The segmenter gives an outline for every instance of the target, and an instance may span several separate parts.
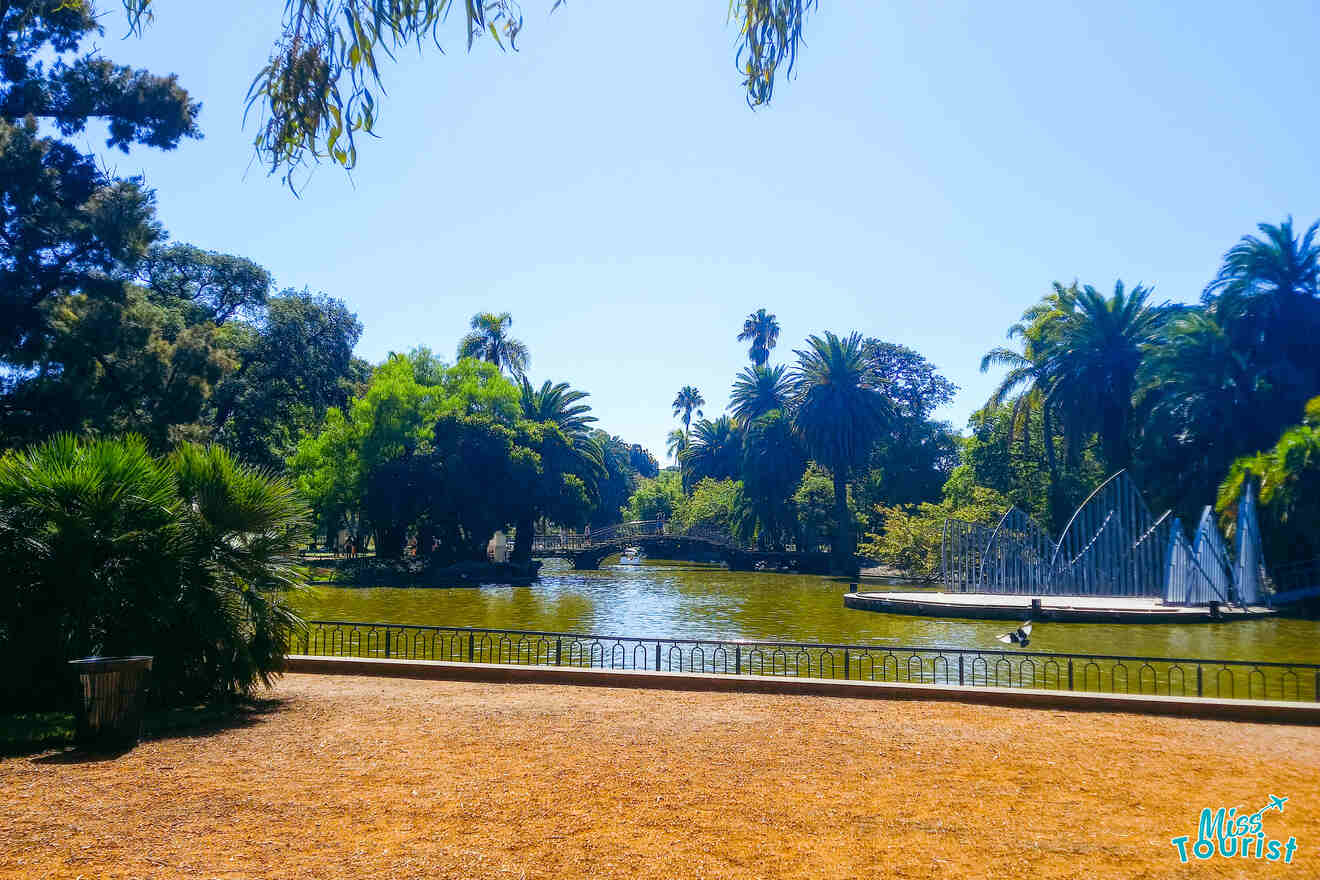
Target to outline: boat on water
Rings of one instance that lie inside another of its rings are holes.
[[[621,565],[640,565],[643,561],[645,557],[643,551],[638,547],[626,547],[621,555],[619,561]]]

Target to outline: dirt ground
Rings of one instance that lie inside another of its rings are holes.
[[[280,682],[269,709],[242,725],[201,735],[151,741],[111,760],[57,753],[0,760],[0,876],[46,878],[278,878],[611,877],[1030,878],[1320,877],[1320,731],[1310,728],[928,703],[548,686],[473,684],[294,675]],[[1270,793],[1290,797],[1284,812],[1264,816],[1267,837],[1298,840],[1292,864],[1216,859],[1180,865],[1169,838],[1194,834],[1204,806],[1262,807]]]

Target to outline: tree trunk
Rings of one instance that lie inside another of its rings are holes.
[[[530,515],[518,519],[516,523],[515,543],[511,559],[515,563],[524,564],[530,561],[531,557],[534,521]]]
[[[852,530],[847,507],[847,472],[842,468],[836,468],[833,473],[833,483],[835,499],[835,521],[832,538],[832,563],[833,573],[837,575],[852,575],[853,559]]]

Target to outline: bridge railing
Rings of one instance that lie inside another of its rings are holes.
[[[686,672],[726,675],[764,675],[951,685],[1026,688],[1087,692],[1320,702],[1320,664],[1035,652],[950,647],[670,638],[336,621],[313,621],[291,640],[291,649],[308,655],[420,659],[462,662]]]
[[[542,534],[534,536],[532,544],[533,552],[555,550],[583,550],[604,544],[646,537],[683,537],[731,547],[743,547],[742,542],[737,541],[727,530],[703,526],[686,527],[671,520],[644,520],[618,524],[586,533]]]

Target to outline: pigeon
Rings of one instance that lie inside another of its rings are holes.
[[[1004,634],[997,637],[998,641],[1008,644],[1015,644],[1025,648],[1029,644],[1032,627],[1032,623],[1029,621],[1022,624],[1016,631]]]

